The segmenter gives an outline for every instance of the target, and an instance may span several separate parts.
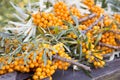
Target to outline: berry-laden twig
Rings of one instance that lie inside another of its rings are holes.
[[[80,19],[79,18],[79,22],[82,22],[92,18],[96,16],[96,14],[92,14],[88,16]]]
[[[112,32],[116,34],[120,34],[120,32],[115,30],[108,30],[108,32]]]
[[[83,68],[84,70],[91,71],[90,67],[87,66],[74,61],[74,60],[67,59],[59,56],[57,55],[53,55],[53,58],[56,59],[67,62],[71,64],[76,65],[79,67]]]
[[[101,21],[104,17],[104,15],[103,15],[98,19],[85,30],[83,32],[84,34],[88,31],[92,29],[95,25],[97,25],[99,21]]]
[[[118,50],[120,50],[120,47],[119,46],[115,46],[108,44],[99,42],[99,45],[102,46],[103,46],[111,48]]]

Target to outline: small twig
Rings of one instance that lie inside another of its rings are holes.
[[[108,44],[99,42],[99,45],[102,46],[108,47],[113,49],[120,50],[120,47],[119,46],[115,46]]]
[[[108,32],[112,32],[116,34],[120,34],[120,32],[115,30],[108,30]]]
[[[103,15],[98,19],[86,29],[86,31],[91,30],[94,26],[98,24],[98,22],[102,20],[104,17],[104,15]]]
[[[85,70],[91,71],[90,67],[87,66],[74,61],[74,60],[67,59],[59,56],[57,55],[53,55],[53,58],[56,59],[67,62],[71,64],[76,65],[84,69]]]
[[[102,56],[106,59],[107,58],[108,58],[113,54],[109,53]]]
[[[50,80],[50,78],[48,77],[43,79],[41,80]]]
[[[96,14],[92,14],[88,16],[80,19],[79,18],[79,22],[82,22],[92,18],[96,16]]]
[[[84,34],[88,31],[92,29],[95,25],[97,25],[99,21],[101,21],[104,17],[104,15],[103,15],[98,19],[85,30],[83,31],[83,35]]]

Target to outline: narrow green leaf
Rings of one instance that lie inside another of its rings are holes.
[[[69,47],[64,44],[65,45],[63,45],[66,50],[70,53],[71,53],[71,51]]]
[[[74,55],[79,57],[79,54],[77,54],[77,48],[76,47],[72,49],[72,51],[74,54]]]
[[[84,41],[86,44],[88,41],[88,37],[86,35],[86,39],[85,37]]]
[[[8,60],[8,64],[10,64],[12,62],[13,56],[10,56]]]
[[[99,50],[95,51],[92,51],[92,53],[100,53],[104,51],[105,50]]]
[[[24,65],[29,65],[26,63],[30,60],[28,58],[24,58]]]
[[[26,20],[26,21],[30,20],[31,16],[30,14],[27,19]]]
[[[97,36],[95,43],[95,47],[101,39],[102,37],[102,33],[99,33]]]
[[[78,18],[77,17],[73,15],[72,18],[76,25],[77,28],[79,24]]]
[[[62,36],[66,34],[66,30],[64,30],[60,32],[56,37],[57,40],[59,40]]]
[[[79,60],[83,59],[82,58],[82,45],[80,44],[79,48],[80,46],[80,51]]]
[[[77,41],[73,41],[63,40],[65,41],[61,41],[66,44],[66,43],[73,44],[77,44]]]
[[[5,42],[3,41],[6,39],[2,38],[1,43],[1,47],[4,47]]]
[[[79,34],[77,30],[75,28],[77,27],[75,27],[70,23],[66,21],[63,21],[65,25],[66,25],[70,28],[73,33],[74,31],[74,33],[79,39]]]
[[[49,1],[48,1],[44,3],[46,6],[46,8],[50,8],[48,7],[52,6],[52,3]]]
[[[88,44],[88,48],[90,51],[91,47],[91,42],[89,42]]]
[[[86,70],[82,69],[85,74],[91,78],[93,78],[90,72]]]
[[[77,37],[78,38],[79,38],[79,34],[80,35],[77,30],[76,28],[75,30],[75,28],[72,24],[68,22],[68,25]]]
[[[33,59],[33,61],[36,61],[36,58],[37,54],[38,53],[34,52]]]
[[[22,54],[25,54],[24,60],[24,64],[27,65],[28,60],[29,61],[28,57],[31,53],[32,52],[27,52],[27,51]]]
[[[22,47],[20,46],[11,53],[9,54],[11,55],[15,55],[19,53],[21,51]]]
[[[12,44],[9,48],[9,49],[8,53],[13,51],[13,46]],[[6,50],[7,51],[7,48],[5,48],[5,52]],[[7,52],[6,52],[6,53],[7,53]]]
[[[76,36],[79,37],[79,34],[78,34],[76,29],[74,28],[72,24],[69,24],[69,25],[73,31]]]
[[[47,32],[41,27],[37,27],[37,28],[40,33],[41,34],[43,34]]]
[[[47,54],[45,55],[48,55],[49,59],[52,60],[52,54],[50,50],[51,49],[46,48],[46,52]]]
[[[106,6],[106,0],[102,0],[102,8],[105,8]]]
[[[78,31],[81,33],[78,33],[82,36],[79,38],[83,38],[83,42],[87,37],[82,31]]]
[[[82,45],[80,44],[78,44],[77,49],[77,54],[79,54],[79,60],[81,60],[82,56]]]
[[[2,61],[0,64],[0,68],[1,70],[4,63]]]
[[[42,57],[43,61],[44,61],[44,65],[48,64],[47,63],[47,58],[46,49],[44,49],[44,53]]]
[[[22,42],[25,37],[24,35],[20,35],[16,37],[18,38],[17,39],[21,42]]]
[[[107,31],[111,29],[110,27],[106,27],[101,29],[104,31]]]
[[[19,46],[14,53],[14,55],[18,54],[21,50],[22,48],[23,47]]]
[[[51,61],[52,61],[52,53],[50,52],[48,52],[48,55]]]
[[[10,33],[12,33],[12,31],[10,30],[7,31]]]

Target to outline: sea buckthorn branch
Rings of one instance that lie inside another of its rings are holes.
[[[111,48],[118,50],[120,50],[120,47],[119,46],[115,46],[108,44],[99,42],[99,45],[102,46],[103,46]]]
[[[112,32],[116,34],[120,34],[120,32],[115,30],[108,30],[108,32]]]
[[[87,66],[74,61],[74,60],[67,59],[59,56],[57,55],[53,55],[53,58],[56,59],[67,62],[71,64],[76,65],[79,67],[83,68],[84,70],[91,71],[90,67]]]
[[[79,22],[82,22],[92,18],[96,16],[96,14],[92,14],[88,16],[80,19],[79,18]]]
[[[98,22],[102,20],[104,17],[104,15],[103,15],[98,19],[85,30],[81,32],[85,34],[87,31],[91,30],[94,26],[98,24]]]

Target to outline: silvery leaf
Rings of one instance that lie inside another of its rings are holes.
[[[19,20],[23,22],[24,22],[24,19],[19,16],[18,15],[14,13],[13,16],[14,16]]]
[[[14,9],[19,13],[22,18],[26,19],[28,16],[29,15],[25,14],[23,10],[19,7],[15,6],[11,1],[10,4],[14,7],[12,8],[16,8]]]
[[[30,38],[31,37],[32,37],[33,32],[33,28],[32,28],[27,36],[24,40],[23,42],[27,42]]]

